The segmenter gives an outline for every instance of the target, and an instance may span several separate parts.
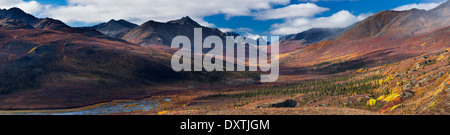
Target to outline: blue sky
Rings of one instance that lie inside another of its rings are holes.
[[[407,9],[411,7],[422,8],[426,9],[435,6],[445,0],[244,0],[229,0],[209,2],[202,0],[152,0],[148,1],[136,0],[130,0],[126,1],[120,0],[103,1],[87,0],[74,0],[70,1],[60,0],[0,0],[0,8],[7,8],[10,6],[18,6],[28,12],[39,17],[50,17],[61,20],[66,23],[72,26],[85,26],[92,25],[112,19],[125,19],[138,24],[143,23],[148,20],[165,21],[171,20],[185,16],[189,16],[203,25],[219,28],[224,31],[228,30],[232,30],[244,35],[250,36],[255,35],[281,35],[297,33],[313,27],[344,27],[361,20],[371,15],[380,11],[388,10],[403,6],[405,7],[399,9]]]
[[[46,4],[57,5],[67,5],[67,4],[66,0],[35,0],[38,2],[42,4]],[[27,0],[25,1],[29,1],[31,0]]]

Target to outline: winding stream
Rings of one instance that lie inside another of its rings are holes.
[[[159,106],[158,101],[151,100],[149,99],[145,99],[147,100],[129,101],[113,102],[103,103],[97,107],[93,108],[85,109],[73,110],[75,109],[60,110],[38,111],[32,112],[34,111],[13,111],[7,112],[9,111],[0,112],[0,115],[99,115],[106,114],[119,113],[123,113],[139,111],[139,112],[144,111],[149,111],[155,107]],[[162,101],[170,102],[171,98],[167,98]]]

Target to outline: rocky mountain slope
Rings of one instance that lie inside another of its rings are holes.
[[[313,28],[306,31],[296,34],[295,34],[284,36],[280,39],[280,42],[295,41],[302,40],[303,42],[303,44],[311,44],[327,40],[333,38],[330,36],[333,36],[337,34],[342,33],[344,29],[342,28]]]
[[[433,9],[428,11],[424,10],[413,9],[405,11],[386,11],[380,12],[364,20],[356,25],[352,30],[345,34],[342,38],[344,39],[355,40],[367,38],[388,37],[392,40],[400,38],[419,35],[424,34],[435,31],[439,29],[450,25],[449,3],[448,1]]]
[[[113,19],[109,21],[108,22],[99,24],[91,27],[92,28],[104,34],[115,38],[119,38],[123,36],[123,34],[124,34],[137,27],[138,27],[138,25],[127,21],[122,19],[120,20],[115,20]]]
[[[328,61],[333,61],[341,59],[362,59],[380,64],[384,64],[397,61],[415,56],[425,52],[442,49],[448,46],[448,43],[444,41],[445,37],[437,36],[440,38],[433,39],[430,37],[418,40],[412,40],[416,37],[438,31],[450,25],[448,13],[450,10],[446,6],[450,2],[446,2],[440,6],[429,11],[413,9],[406,11],[382,11],[356,24],[335,40],[329,40],[317,43],[301,49],[302,53],[297,54],[289,58],[290,63],[295,64],[301,63],[306,65],[311,64],[313,65]],[[434,44],[433,46],[425,47],[427,44]],[[298,44],[297,42],[290,45]]]
[[[450,11],[450,2],[445,2],[436,8],[428,11],[415,9],[404,11],[382,11],[356,24],[335,40],[328,40],[310,45],[284,54],[281,59],[281,72],[288,76],[295,74],[308,76],[317,75],[332,75],[355,76],[360,79],[375,77],[382,77],[373,81],[367,83],[378,86],[370,91],[369,95],[360,95],[356,99],[357,93],[347,98],[349,100],[340,100],[336,106],[341,105],[390,114],[449,114],[448,96],[449,85],[449,69],[450,31],[449,15]],[[290,45],[302,45],[297,42]]]
[[[233,73],[175,72],[170,66],[171,50],[157,49],[150,47],[144,47],[105,35],[90,28],[73,28],[57,20],[48,18],[38,19],[16,8],[0,11],[0,109],[43,109],[70,108],[118,99],[142,98],[158,92],[165,92],[169,90],[161,90],[157,87],[163,84],[171,85],[185,81],[200,82],[210,82],[219,81],[234,76]],[[189,22],[170,22],[184,24],[188,25]],[[237,76],[247,76],[242,74]]]

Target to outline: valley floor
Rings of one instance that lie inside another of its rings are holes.
[[[320,74],[317,69],[333,66],[338,66],[343,64],[329,63],[307,69],[307,68],[294,71],[289,70],[289,75],[282,75],[278,83],[259,83],[249,80],[236,80],[212,83],[184,83],[172,86],[170,93],[166,88],[157,93],[149,94],[148,98],[137,100],[125,100],[108,102],[75,109],[49,110],[0,111],[0,114],[78,114],[137,115],[372,115],[391,114],[395,115],[450,114],[449,102],[450,86],[450,54],[447,50],[430,53],[387,65],[364,68],[357,70],[351,70],[336,74]],[[291,74],[300,72],[299,75]]]

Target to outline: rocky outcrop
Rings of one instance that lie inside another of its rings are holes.
[[[293,100],[285,100],[285,101],[278,103],[273,104],[270,106],[277,108],[282,108],[286,107],[289,108],[293,108],[297,106],[297,101]]]

